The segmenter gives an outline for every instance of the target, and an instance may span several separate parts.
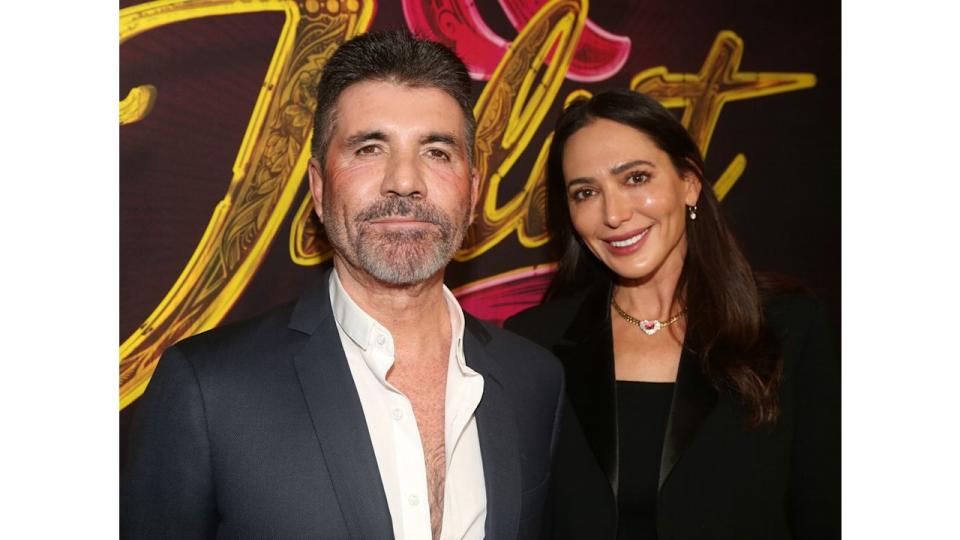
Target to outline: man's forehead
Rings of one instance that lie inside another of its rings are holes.
[[[412,86],[383,81],[363,81],[346,88],[337,101],[335,109],[335,137],[348,137],[358,132],[402,133],[422,137],[442,133],[454,136],[459,142],[465,130],[465,122],[458,103],[453,97],[439,88],[427,86]]]
[[[382,95],[413,94],[418,94],[425,98],[434,98],[444,101],[449,101],[451,106],[458,106],[456,101],[451,95],[441,88],[426,84],[414,84],[388,80],[371,79],[359,81],[350,85],[341,92],[338,101],[343,101],[352,97],[361,96],[368,97]]]

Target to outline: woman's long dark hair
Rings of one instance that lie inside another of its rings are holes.
[[[779,347],[771,333],[765,329],[761,297],[756,278],[723,218],[718,199],[704,179],[704,164],[699,149],[676,118],[653,98],[627,90],[610,90],[570,104],[558,120],[548,157],[547,200],[548,224],[552,232],[559,260],[558,271],[547,292],[547,299],[589,286],[598,279],[615,280],[616,276],[584,248],[571,223],[562,168],[563,148],[571,135],[601,117],[634,128],[650,137],[656,145],[667,154],[680,175],[693,174],[702,184],[696,212],[697,219],[686,222],[687,251],[674,299],[688,307],[685,343],[699,353],[704,371],[716,387],[729,389],[741,397],[751,414],[747,424],[751,427],[771,426],[776,420],[779,410],[777,397],[782,365]]]

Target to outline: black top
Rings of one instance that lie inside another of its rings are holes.
[[[657,539],[656,520],[656,504],[661,455],[673,393],[674,383],[623,381],[617,381],[617,390],[620,472],[618,504],[618,539]]]

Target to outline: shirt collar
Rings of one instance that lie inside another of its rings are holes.
[[[382,347],[389,356],[394,357],[393,338],[389,331],[356,304],[343,287],[336,269],[332,269],[329,280],[329,291],[334,318],[347,336],[366,353],[372,347]],[[467,367],[463,355],[463,337],[465,326],[465,319],[461,306],[450,290],[443,284],[442,293],[447,303],[451,326],[451,336],[457,352],[456,359],[462,373],[473,373],[473,370]],[[385,337],[384,343],[379,343],[378,336]]]
[[[349,338],[364,351],[368,350],[374,342],[374,334],[379,330],[385,334],[389,334],[383,327],[356,304],[343,287],[335,268],[330,274],[329,283],[329,290],[332,308],[335,320]]]

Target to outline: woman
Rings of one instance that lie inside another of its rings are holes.
[[[555,477],[555,536],[577,538],[746,539],[839,538],[839,366],[822,310],[811,298],[759,283],[729,232],[713,190],[705,183],[703,162],[696,145],[676,119],[653,99],[630,91],[610,91],[570,104],[558,121],[548,160],[548,215],[561,254],[558,271],[544,304],[507,320],[506,327],[551,349],[565,365],[569,413],[559,447]]]

